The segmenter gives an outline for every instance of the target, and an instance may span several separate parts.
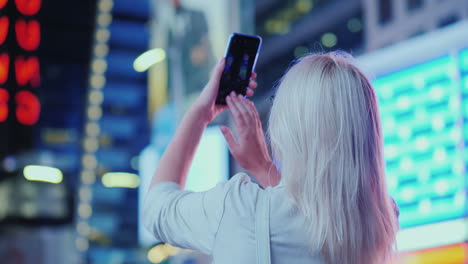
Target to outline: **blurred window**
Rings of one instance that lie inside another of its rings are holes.
[[[438,26],[439,28],[447,26],[456,22],[460,19],[459,18],[457,15],[451,15],[444,17],[439,21]]]
[[[393,15],[393,11],[392,0],[379,0],[379,21],[381,24],[385,24],[389,22],[392,19]]]
[[[423,6],[424,1],[422,0],[407,0],[407,7],[408,11],[413,11],[419,9]]]

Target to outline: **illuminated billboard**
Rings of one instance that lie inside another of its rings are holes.
[[[467,215],[466,202],[467,176],[466,169],[467,161],[465,151],[468,138],[468,40],[465,35],[468,30],[468,22],[462,22],[457,24],[365,55],[358,59],[358,64],[368,73],[375,77],[372,81],[378,97],[384,137],[384,150],[387,182],[390,193],[400,208],[400,225],[402,229],[398,235],[398,246],[401,251],[427,250],[405,256],[404,263],[429,263],[422,257],[417,261],[415,256],[425,256],[448,250],[431,251],[426,249],[440,246],[455,245],[464,241],[468,238],[465,221]]]
[[[457,62],[453,56],[445,55],[426,62],[412,66],[390,74],[378,77],[373,83],[379,99],[384,137],[387,179],[391,194],[400,207],[400,223],[403,228],[462,216],[464,212],[465,196],[462,127],[462,114]]]

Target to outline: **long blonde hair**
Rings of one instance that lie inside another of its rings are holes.
[[[372,264],[388,263],[392,255],[398,224],[386,186],[383,155],[383,139],[376,97],[371,84],[361,71],[349,61],[347,54],[334,52],[325,54],[308,55],[299,60],[285,75],[281,81],[271,110],[268,133],[270,138],[273,154],[281,164],[282,182],[286,187],[299,208],[305,216],[311,251],[322,254],[327,263]]]

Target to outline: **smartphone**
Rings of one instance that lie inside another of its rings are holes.
[[[228,43],[225,56],[225,66],[220,80],[220,84],[216,104],[222,105],[226,105],[225,98],[233,91],[237,94],[246,95],[248,84],[249,86],[250,77],[255,67],[262,41],[260,36],[240,34],[241,33],[233,33],[230,37]]]

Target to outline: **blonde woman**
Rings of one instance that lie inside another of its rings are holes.
[[[336,53],[304,56],[282,78],[271,110],[268,130],[274,157],[282,167],[280,175],[268,153],[257,112],[250,100],[234,95],[228,96],[227,103],[237,129],[237,140],[226,126],[221,128],[233,156],[262,186],[252,183],[247,175],[241,173],[205,192],[195,193],[181,190],[196,148],[205,127],[223,109],[214,104],[223,61],[217,65],[210,80],[197,101],[187,113],[159,164],[146,199],[144,212],[145,224],[158,240],[180,247],[198,250],[212,255],[215,263],[284,263],[373,264],[390,263],[398,225],[391,199],[387,192],[385,180],[381,129],[376,97],[369,81],[344,55]],[[250,87],[257,87],[252,80]],[[254,94],[249,88],[248,96]]]

